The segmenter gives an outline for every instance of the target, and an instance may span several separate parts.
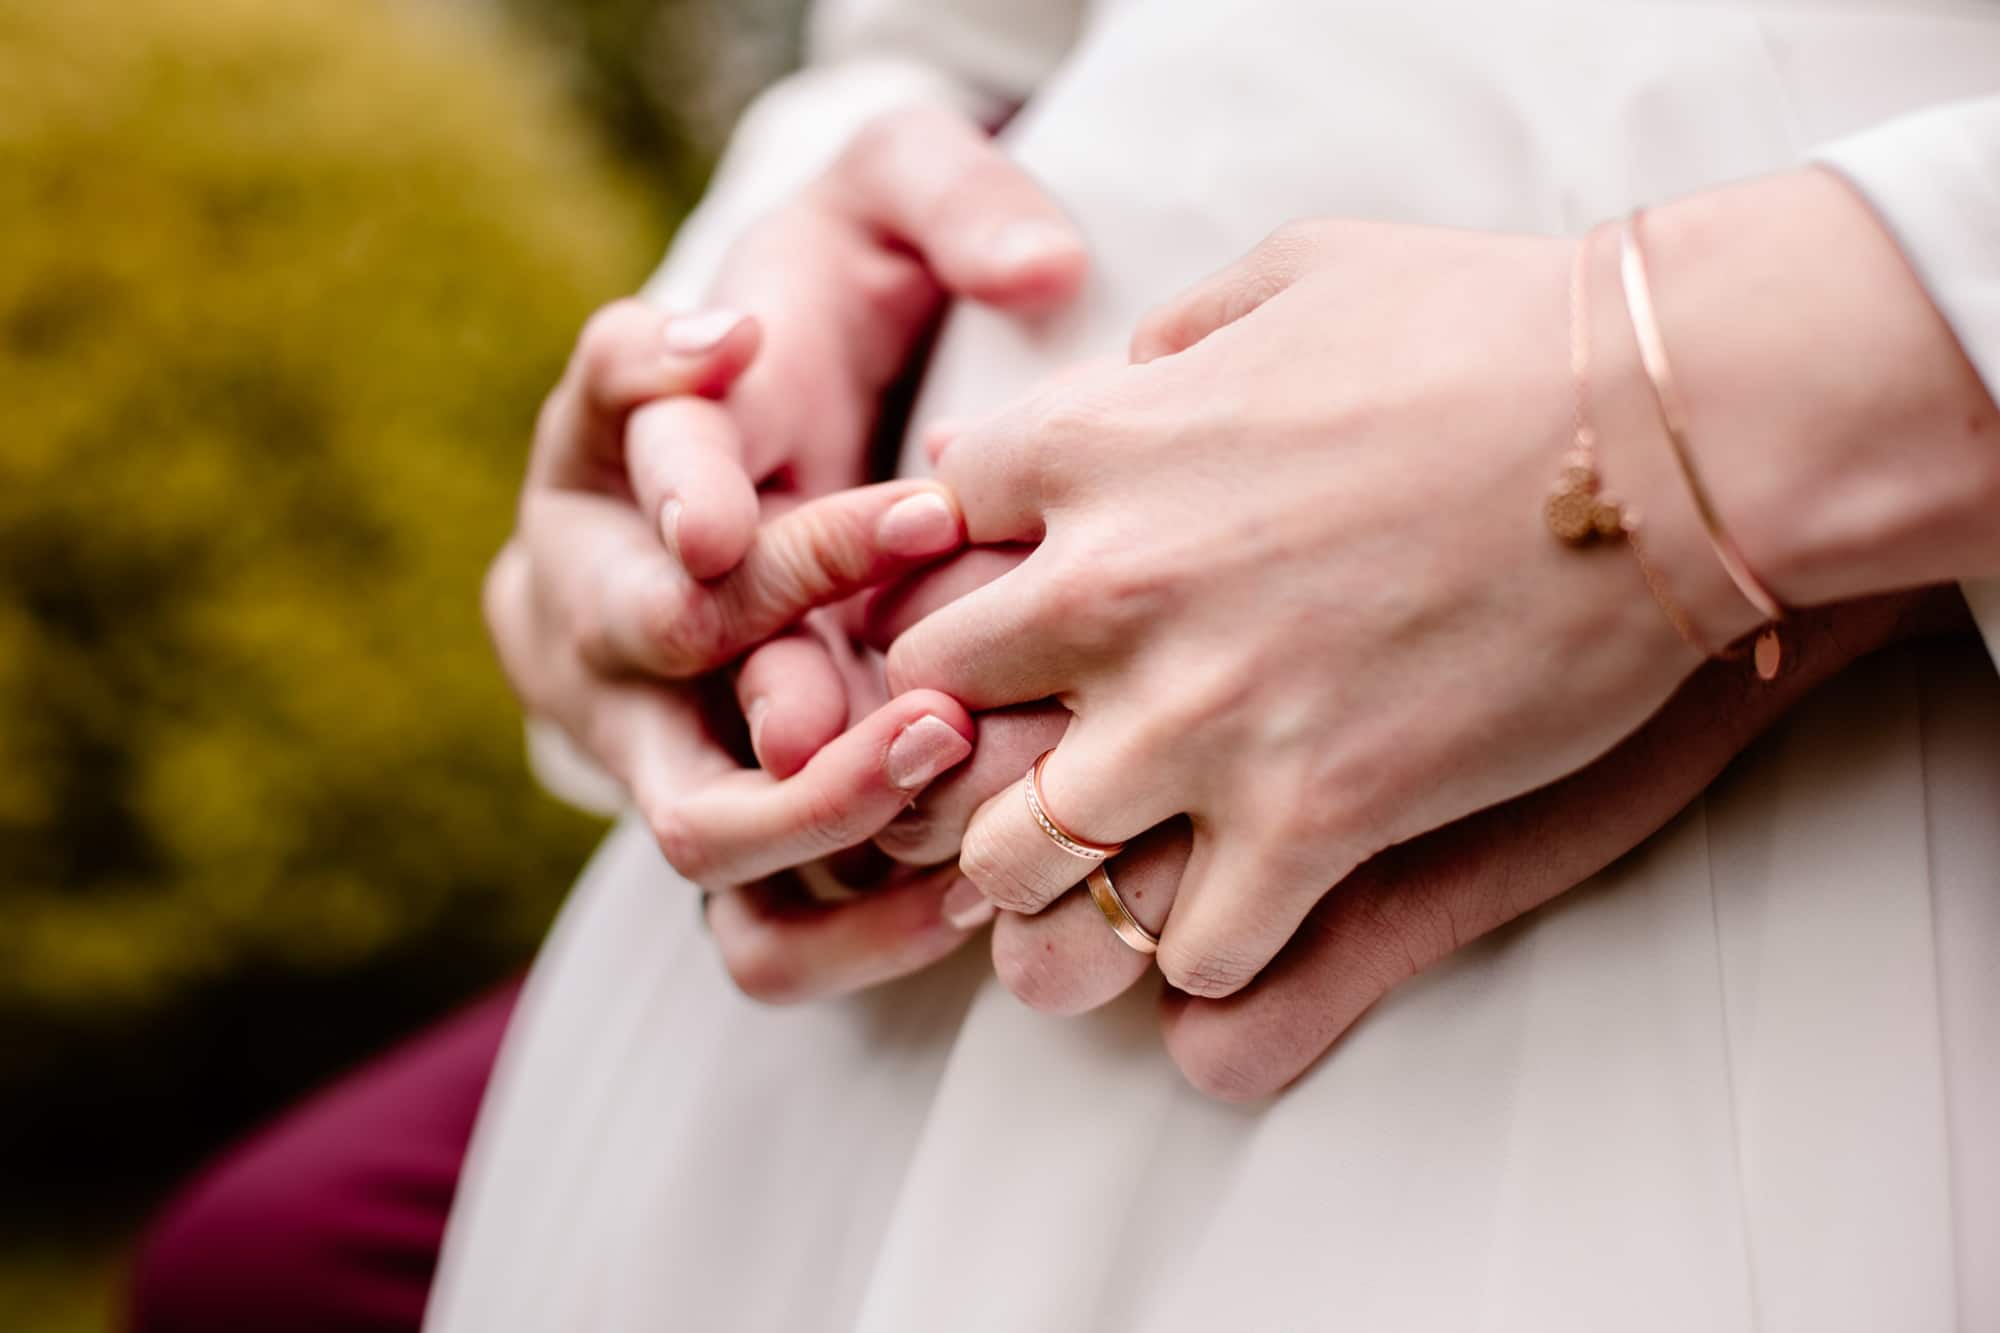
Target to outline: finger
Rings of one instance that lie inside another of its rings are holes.
[[[893,858],[909,865],[929,865],[957,858],[966,829],[979,806],[1014,783],[1039,756],[1059,743],[1071,715],[1059,705],[1043,703],[976,714],[975,751],[969,760],[942,775],[875,837],[876,845]]]
[[[1012,545],[969,548],[953,557],[874,591],[867,598],[857,630],[863,642],[884,653],[902,633],[935,611],[989,583],[1018,566],[1033,551],[1030,547]]]
[[[744,993],[767,1003],[797,1003],[836,996],[879,984],[927,967],[959,948],[978,928],[954,926],[944,912],[944,898],[960,880],[954,870],[946,869],[908,878],[837,904],[788,901],[764,884],[713,897],[706,916],[727,970]]]
[[[1168,1048],[1191,1083],[1214,1096],[1240,1101],[1271,1095],[1305,1072],[1372,1005],[1402,981],[1470,941],[1588,879],[1658,830],[1716,778],[1745,745],[1833,672],[1883,642],[1896,624],[1879,603],[1802,616],[1793,621],[1793,667],[1773,683],[1757,682],[1736,663],[1711,663],[1698,672],[1653,720],[1599,761],[1564,780],[1377,855],[1320,900],[1295,936],[1251,987],[1222,1000],[1169,995],[1163,1013]]]
[[[1046,528],[1046,513],[1066,494],[1066,471],[1057,455],[1058,439],[1082,432],[1063,415],[1069,405],[1057,391],[1023,400],[980,422],[959,427],[937,459],[936,477],[955,492],[966,520],[968,539],[974,545],[1041,541]]]
[[[1033,1009],[1058,1014],[1077,1014],[1109,1002],[1153,969],[1152,956],[1132,950],[1114,931],[1086,888],[1073,888],[1047,910],[1031,917],[1001,912],[995,924],[992,947],[995,970],[1004,987]],[[1164,927],[1191,844],[1191,830],[1185,820],[1173,820],[1143,835],[1103,868],[1131,915],[1155,937]]]
[[[796,774],[781,780],[761,770],[737,770],[668,805],[645,812],[668,860],[687,878],[712,889],[752,883],[777,872],[870,840],[930,781],[971,754],[975,732],[971,717],[953,701],[935,693],[917,692],[894,699],[817,752]]]
[[[848,725],[847,687],[825,644],[808,632],[782,635],[751,650],[736,678],[736,696],[749,729],[753,751],[765,771],[779,779],[791,777],[821,748],[836,738]]]
[[[949,291],[985,302],[1018,309],[1043,309],[1074,297],[1086,275],[1087,257],[1080,233],[1037,182],[1004,154],[985,131],[958,114],[938,108],[915,108],[880,118],[861,132],[836,165],[828,184],[848,214],[872,230],[884,232],[915,250]]]
[[[1314,245],[1309,231],[1288,225],[1274,233],[1243,257],[1142,317],[1131,341],[1130,360],[1138,365],[1186,350],[1218,329],[1243,318],[1296,281]]]
[[[1042,822],[1044,818],[1068,838],[1096,846],[1114,846],[1132,838],[1178,811],[1133,798],[1137,793],[1119,765],[1103,762],[1092,742],[1091,729],[1077,721],[1041,766],[1038,801],[1030,799],[1038,784],[1032,770],[982,805],[965,832],[959,867],[999,909],[1030,914],[1039,911],[1086,876],[1101,860],[1067,849]]]
[[[650,638],[672,634],[694,584],[662,545],[655,531],[628,502],[603,495],[568,489],[534,488],[523,494],[518,534],[533,576],[533,592],[549,623],[571,641],[565,648],[608,676],[659,658]]]
[[[751,647],[799,623],[808,612],[907,571],[960,545],[963,533],[948,494],[932,484],[905,481],[855,489],[802,505],[758,527],[741,562],[722,578],[705,584],[688,577],[649,533],[654,558],[571,557],[563,563],[587,579],[601,603],[586,645],[592,661],[605,671],[636,670],[672,679],[694,677],[726,664]],[[608,538],[579,533],[578,539],[601,549]],[[620,529],[622,545],[631,547],[630,532]]]
[[[963,542],[962,521],[948,492],[927,482],[899,481],[845,491],[798,507],[759,528],[739,568],[711,587],[725,657],[798,621],[808,610],[834,604],[958,548]]]
[[[664,544],[694,579],[707,580],[724,574],[742,559],[755,534],[759,516],[758,490],[744,467],[740,437],[727,408],[707,399],[683,395],[650,402],[633,413],[626,431],[626,468],[638,508],[656,524]]]
[[[1199,833],[1159,947],[1158,965],[1170,985],[1191,995],[1218,997],[1235,993],[1253,980],[1288,942],[1327,887],[1345,875],[1359,857],[1345,861],[1318,853],[1303,856],[1298,845],[1252,830],[1223,834]]]
[[[532,484],[621,491],[623,479],[623,427],[630,412],[649,400],[681,394],[721,395],[754,358],[761,333],[755,321],[729,310],[711,310],[688,315],[667,315],[639,300],[621,300],[600,310],[586,323],[563,376],[545,404],[538,424],[528,477]]]
[[[937,689],[980,711],[1039,700],[1076,686],[1077,653],[1072,649],[1073,620],[1065,622],[1043,572],[1051,563],[1039,550],[1013,570],[935,610],[891,641],[884,666],[892,693],[914,688]]]

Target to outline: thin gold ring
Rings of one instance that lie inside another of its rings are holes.
[[[1087,878],[1088,888],[1092,898],[1112,929],[1125,944],[1140,954],[1151,955],[1157,953],[1159,940],[1136,919],[1113,884],[1105,867],[1101,865],[1091,871]]]
[[[1041,775],[1043,767],[1053,750],[1042,753],[1032,766],[1023,785],[1027,805],[1034,820],[1047,837],[1065,852],[1084,860],[1100,862],[1121,852],[1123,844],[1096,844],[1080,838],[1069,832],[1048,813],[1041,791]]]

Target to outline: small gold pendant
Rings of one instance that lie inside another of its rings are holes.
[[[1614,499],[1601,493],[1601,482],[1587,453],[1579,448],[1566,457],[1564,466],[1545,503],[1545,519],[1551,532],[1562,541],[1577,546],[1621,536],[1626,530],[1626,517],[1623,507]]]

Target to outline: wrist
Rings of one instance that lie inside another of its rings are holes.
[[[1716,653],[1754,629],[1763,620],[1733,581],[1717,555],[1665,421],[1658,394],[1644,358],[1623,287],[1617,226],[1604,226],[1587,236],[1592,339],[1591,414],[1601,435],[1606,487],[1625,508],[1634,552],[1670,619],[1678,611],[1700,648]]]
[[[1840,179],[1815,169],[1712,192],[1649,212],[1644,235],[1657,315],[1686,405],[1690,460],[1708,486],[1718,520],[1761,581],[1789,606],[1805,606],[1975,573],[2000,497],[2000,415],[1896,246],[1863,202]],[[1678,539],[1661,560],[1688,582],[1704,612],[1743,630],[1758,619],[1738,592],[1711,606],[1712,583],[1690,561],[1721,569],[1712,550],[1687,551]],[[1611,389],[1644,406],[1651,386],[1620,357]],[[1680,536],[1673,507],[1663,511],[1667,538]],[[1630,340],[1630,320],[1612,322]]]

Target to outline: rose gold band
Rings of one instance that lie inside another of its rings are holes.
[[[1159,940],[1136,919],[1111,881],[1105,866],[1099,865],[1086,877],[1090,895],[1112,929],[1127,946],[1140,954],[1151,955],[1157,952]]]
[[[1552,533],[1569,545],[1578,547],[1623,539],[1632,552],[1648,591],[1682,640],[1704,659],[1716,655],[1678,602],[1652,560],[1641,537],[1640,513],[1605,489],[1597,458],[1597,435],[1590,423],[1589,402],[1590,333],[1588,275],[1596,231],[1595,227],[1576,244],[1572,258],[1569,289],[1570,327],[1570,363],[1573,398],[1573,444],[1563,460],[1563,467],[1544,504],[1544,517]]]
[[[1722,525],[1716,506],[1696,467],[1688,442],[1687,419],[1656,316],[1640,233],[1642,213],[1634,210],[1620,228],[1620,269],[1626,306],[1669,445],[1685,481],[1712,549],[1734,585],[1762,618],[1771,623],[1759,636],[1756,653],[1757,672],[1767,680],[1776,674],[1781,652],[1774,623],[1784,618],[1785,608],[1750,568],[1741,550]]]
[[[1124,844],[1096,844],[1080,838],[1069,832],[1048,813],[1041,789],[1041,775],[1043,767],[1053,750],[1041,755],[1031,768],[1023,785],[1026,802],[1033,818],[1044,834],[1062,850],[1081,859],[1099,862],[1117,854]]]

